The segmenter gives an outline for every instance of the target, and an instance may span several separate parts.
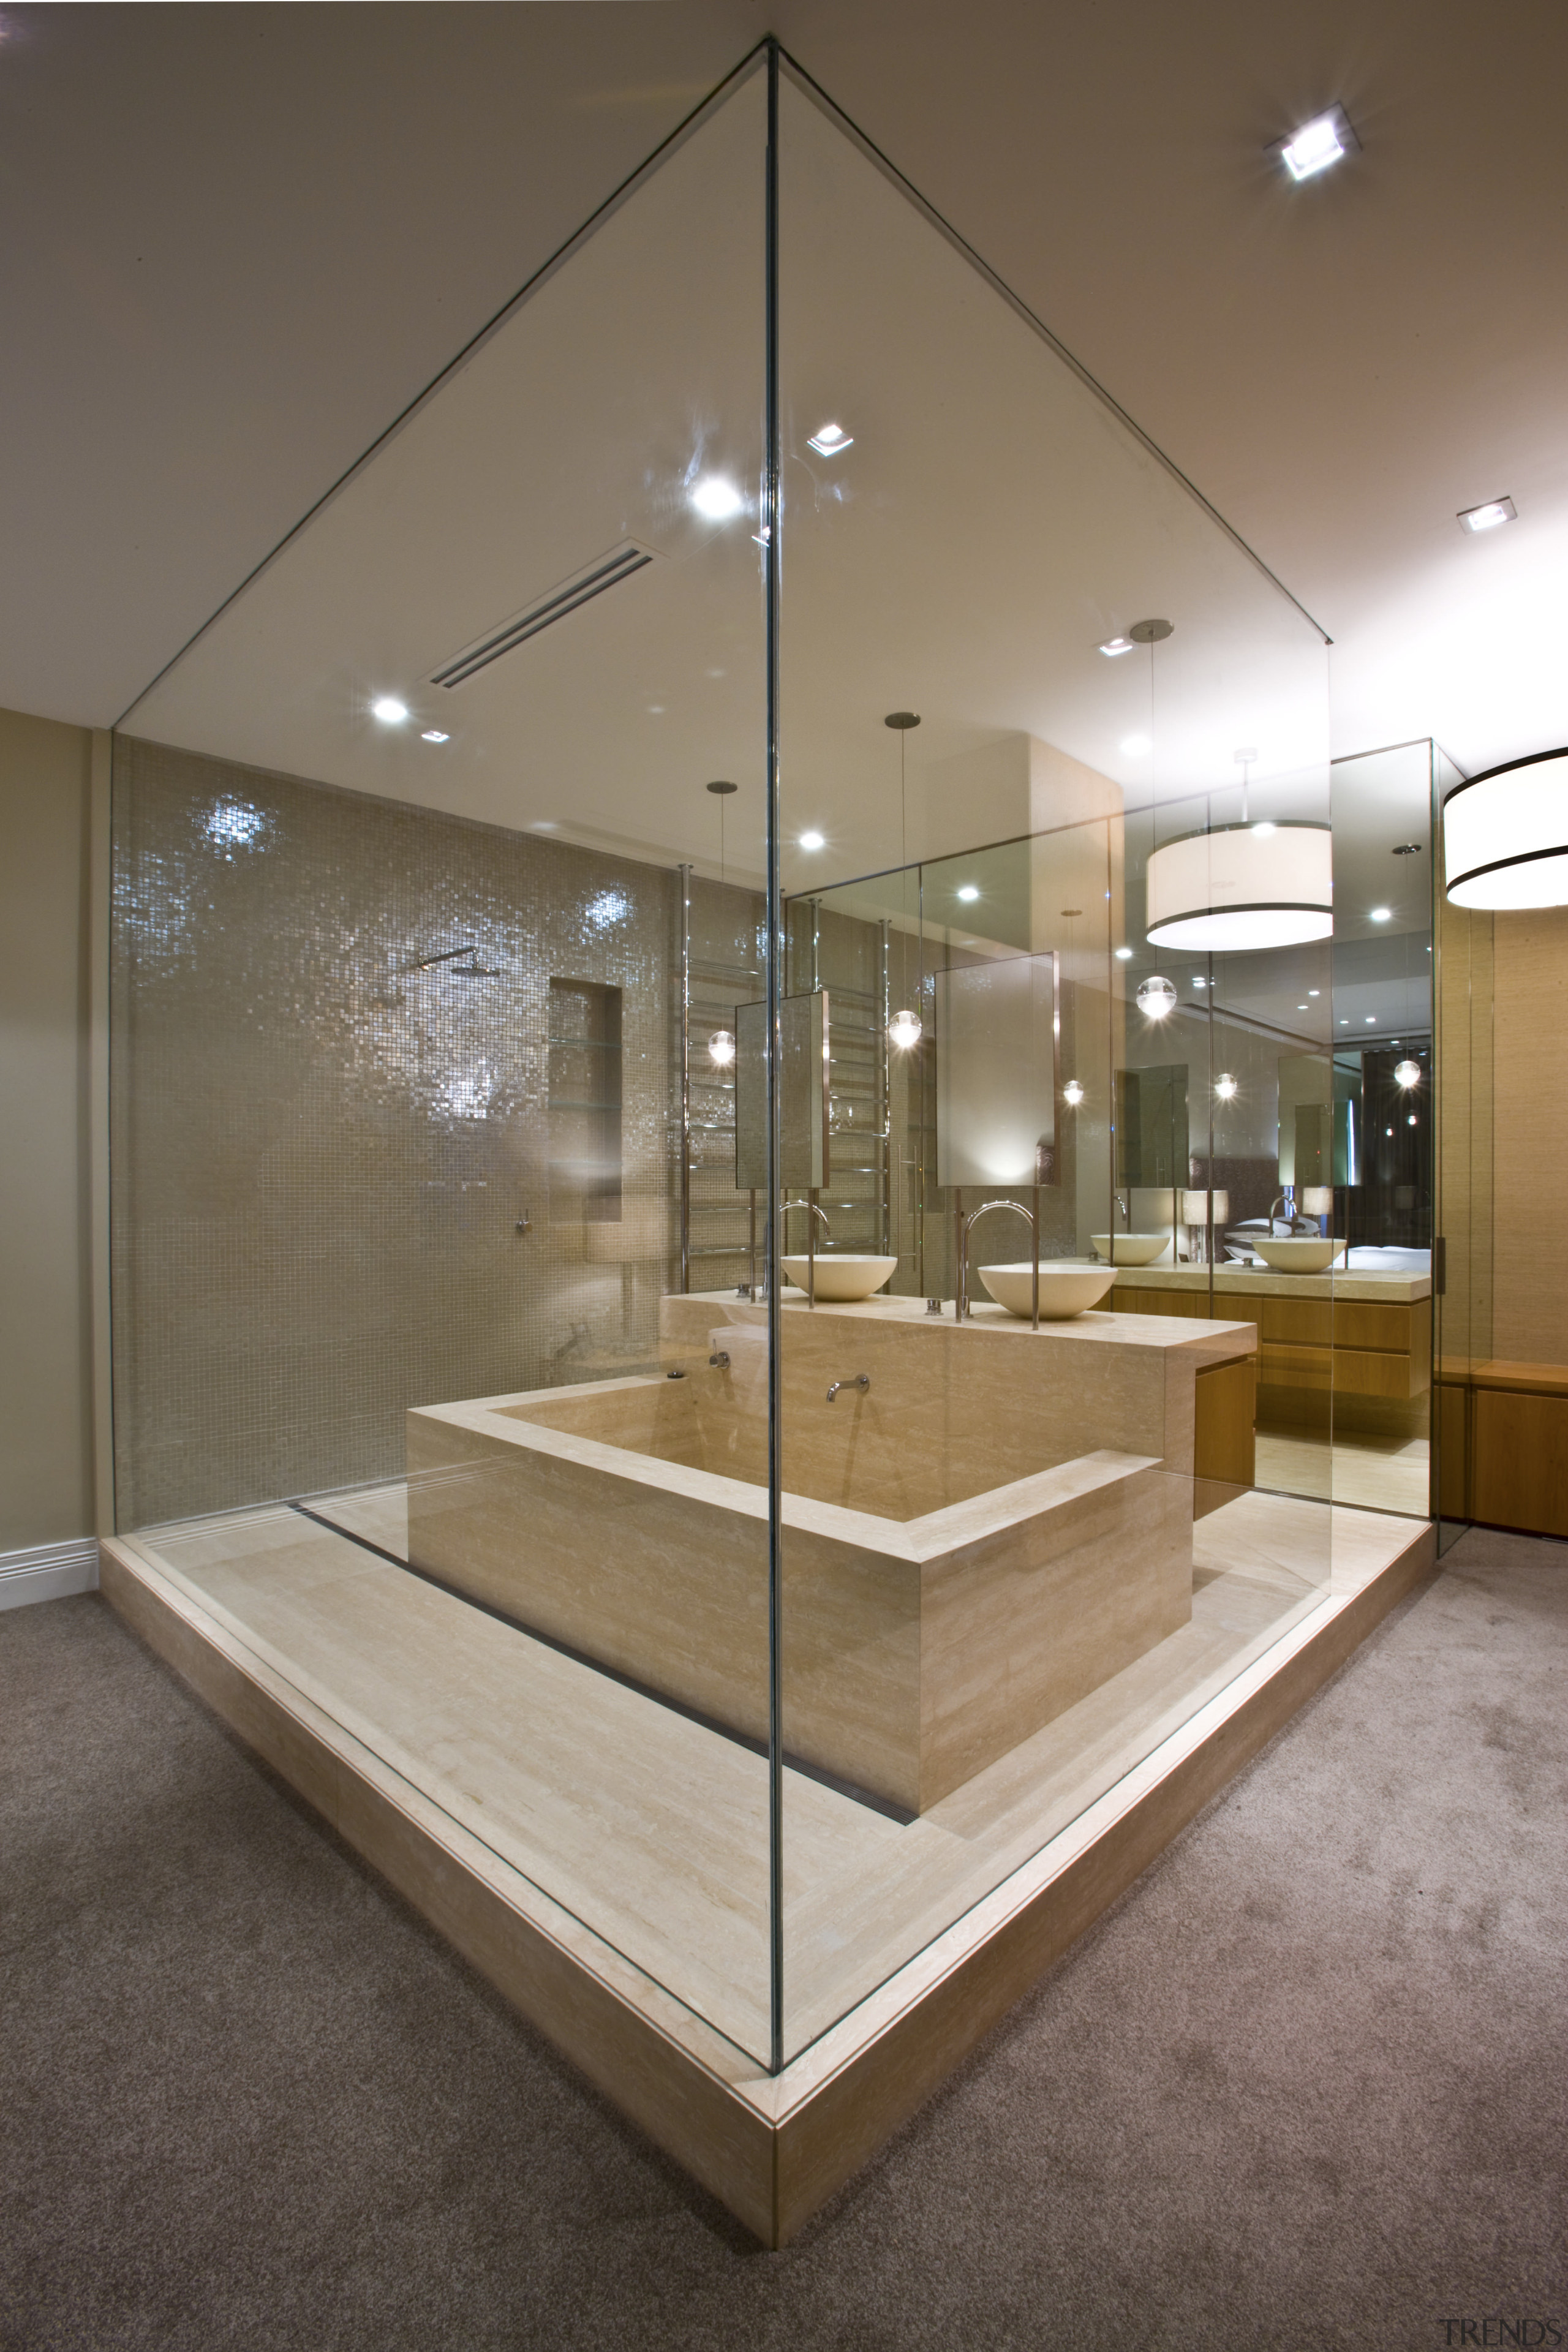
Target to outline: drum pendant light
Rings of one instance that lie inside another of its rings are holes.
[[[1327,939],[1333,933],[1331,834],[1325,824],[1265,823],[1226,827],[1170,841],[1151,853],[1146,870],[1147,938],[1152,946],[1204,952],[1259,950]]]
[[[1481,910],[1507,910],[1568,906],[1568,750],[1564,748],[1506,763],[1451,788],[1442,804],[1447,897],[1457,906]]]

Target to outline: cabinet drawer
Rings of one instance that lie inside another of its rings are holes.
[[[1412,1343],[1412,1311],[1409,1306],[1393,1303],[1335,1300],[1332,1310],[1333,1339],[1338,1348],[1371,1349],[1390,1353],[1410,1354]]]
[[[1259,1300],[1261,1332],[1265,1340],[1328,1347],[1332,1335],[1331,1301],[1324,1299],[1296,1299],[1269,1296]]]
[[[1119,1283],[1113,1288],[1110,1303],[1114,1311],[1200,1318],[1207,1314],[1206,1296],[1202,1293],[1135,1287]]]
[[[1260,1352],[1259,1378],[1262,1382],[1277,1386],[1326,1391],[1330,1389],[1334,1358],[1330,1348],[1265,1340]]]
[[[1359,1349],[1335,1349],[1333,1355],[1333,1386],[1336,1393],[1405,1400],[1423,1392],[1428,1384],[1408,1354],[1388,1353]]]

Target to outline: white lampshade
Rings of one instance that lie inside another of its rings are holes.
[[[1304,1186],[1301,1191],[1302,1213],[1312,1217],[1332,1216],[1334,1201],[1333,1188],[1329,1186]]]
[[[1152,945],[1202,952],[1256,950],[1326,939],[1332,934],[1332,838],[1327,826],[1268,823],[1186,836],[1163,845],[1150,855],[1146,874],[1147,936]]]
[[[1568,905],[1568,752],[1567,749],[1537,755],[1489,771],[1450,790],[1443,803],[1444,844],[1447,897],[1454,904],[1477,909],[1504,910]]]
[[[1209,1202],[1213,1202],[1213,1223],[1216,1228],[1222,1226],[1229,1218],[1228,1192],[1223,1189],[1218,1189],[1210,1193],[1201,1189],[1184,1189],[1182,1192],[1182,1222],[1190,1226],[1206,1226],[1209,1221]]]

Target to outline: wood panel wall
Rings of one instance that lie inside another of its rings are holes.
[[[1559,1364],[1568,1360],[1568,909],[1543,909],[1494,917],[1495,961],[1493,1144],[1493,1326],[1490,1353],[1496,1360]]]

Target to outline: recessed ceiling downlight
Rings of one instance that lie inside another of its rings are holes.
[[[384,696],[375,699],[371,705],[372,714],[381,723],[388,725],[401,725],[407,721],[410,715],[407,706],[395,697]]]
[[[1331,167],[1349,153],[1358,152],[1360,143],[1342,107],[1335,105],[1304,124],[1287,139],[1278,143],[1278,152],[1292,179],[1299,183]]]
[[[1147,934],[1151,945],[1209,952],[1255,951],[1323,940],[1333,934],[1331,835],[1326,826],[1283,824],[1266,835],[1250,826],[1231,827],[1173,840],[1150,854],[1146,876]]]
[[[1568,747],[1503,764],[1451,789],[1442,805],[1447,899],[1463,908],[1499,911],[1568,905]]]
[[[705,519],[717,521],[729,520],[741,512],[744,503],[742,494],[735,485],[720,476],[709,476],[697,482],[689,492],[689,503]]]
[[[1457,519],[1462,530],[1472,534],[1488,531],[1517,518],[1517,509],[1511,498],[1503,498],[1486,502],[1458,513]]]

